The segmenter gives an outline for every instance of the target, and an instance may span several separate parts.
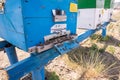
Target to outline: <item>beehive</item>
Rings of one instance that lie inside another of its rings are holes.
[[[56,32],[57,34],[58,30],[53,30],[53,28],[56,28],[61,30],[61,28],[64,29],[63,32],[67,31],[67,33],[74,34],[76,34],[76,30],[77,14],[76,9],[71,9],[71,5],[72,7],[74,5],[76,8],[76,1],[74,0],[4,0],[6,1],[1,0],[2,8],[0,8],[1,9],[0,14],[0,37],[1,37],[12,44],[23,50],[28,51],[28,49],[39,44],[44,44],[46,38],[48,38],[50,34],[51,35]]]
[[[78,26],[77,24],[78,28],[91,29],[95,29],[104,22],[108,22],[110,20],[111,16],[111,9],[110,9],[112,5],[110,4],[112,4],[114,0],[78,0],[78,9],[79,7],[78,16],[78,22],[77,20]]]

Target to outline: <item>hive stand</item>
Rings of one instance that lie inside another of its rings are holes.
[[[110,23],[108,22],[104,23],[99,29],[92,30],[89,30],[84,33],[80,35],[76,38],[75,39],[70,41],[64,42],[58,45],[56,45],[52,48],[48,50],[41,53],[32,53],[31,56],[23,60],[18,62],[18,60],[15,49],[15,46],[14,46],[10,44],[6,41],[1,41],[0,44],[0,48],[4,48],[5,51],[11,64],[12,65],[4,69],[5,72],[7,73],[8,77],[9,80],[18,80],[25,75],[31,72],[32,74],[32,79],[35,80],[45,80],[45,74],[44,74],[45,72],[44,67],[48,62],[52,60],[56,57],[63,54],[67,53],[76,48],[79,47],[79,43],[83,41],[84,40],[89,37],[97,31],[101,29],[102,29],[102,36],[105,37],[106,35],[106,26]]]

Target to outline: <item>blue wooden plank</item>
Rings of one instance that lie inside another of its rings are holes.
[[[0,49],[2,49],[8,44],[10,44],[6,41],[0,41]]]
[[[83,41],[84,40],[89,37],[97,31],[95,30],[88,30],[88,31],[80,35],[76,40],[77,43],[78,41],[78,43]]]
[[[26,59],[11,66],[5,69],[7,72],[9,76],[9,80],[16,80],[20,78],[26,74],[36,69],[36,68],[43,67],[41,66],[45,65],[51,60],[58,56],[60,54],[55,50],[57,49],[53,48],[47,51],[37,55],[33,55],[30,57]]]
[[[103,28],[102,31],[102,37],[105,37],[106,35],[106,28]]]
[[[32,80],[45,80],[45,71],[44,66],[42,67],[37,69],[33,71],[32,72]]]
[[[110,22],[108,22],[104,23],[104,25],[102,27],[102,37],[105,37],[107,32],[106,27],[109,23]]]
[[[9,45],[11,46],[5,47],[5,49],[6,53],[11,64],[11,65],[17,63],[18,61],[17,54],[16,53],[15,46]]]

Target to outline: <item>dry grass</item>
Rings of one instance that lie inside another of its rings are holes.
[[[104,61],[103,63],[104,59],[105,58],[101,59],[100,55],[97,54],[93,56],[91,55],[90,54],[89,58],[85,59],[83,54],[81,57],[80,64],[78,65],[82,66],[83,70],[83,76],[82,74],[81,79],[86,79],[84,80],[89,79],[89,80],[95,78],[96,78],[100,79],[98,78],[105,77],[107,75],[107,71],[114,65],[116,64],[114,63],[108,66],[105,64],[104,65]]]
[[[101,55],[99,52],[99,49],[97,48],[85,48],[87,49],[83,48],[79,48],[75,50],[68,54],[68,56],[70,60],[71,61],[76,63],[79,67],[81,71],[82,72],[80,76],[81,76],[79,80],[89,80],[93,79],[97,80],[95,79],[101,80],[107,76],[108,78],[109,76],[108,77],[107,72],[117,63],[115,62],[109,65],[108,64],[104,64],[105,58],[102,56]],[[102,78],[102,79],[99,78],[103,77]]]

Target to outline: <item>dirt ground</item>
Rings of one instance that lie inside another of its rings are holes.
[[[81,72],[82,70],[77,66],[76,65],[76,64],[69,62],[69,58],[68,60],[67,57],[63,55],[64,56],[61,56],[57,58],[52,61],[46,66],[46,70],[50,72],[57,72],[55,73],[59,76],[60,80],[80,80],[79,77],[81,76]],[[109,57],[108,60],[108,62],[112,62],[117,61],[119,66],[120,64],[119,65],[120,59],[120,46],[115,46],[120,42],[120,22],[116,22],[118,23],[112,23],[110,27],[108,27],[107,31],[107,35],[111,36],[112,40],[111,42],[105,43],[100,43],[92,42],[88,39],[84,42],[81,43],[81,46],[86,47],[84,46],[88,46],[88,47],[92,44],[90,43],[95,43],[99,45],[99,47],[107,46],[106,47],[106,52],[108,52],[111,54],[103,54],[108,57]],[[10,64],[6,55],[4,52],[5,51],[0,51],[0,68],[5,68],[9,66]],[[24,59],[30,56],[29,55],[29,54],[16,48],[17,53],[19,61]],[[117,20],[120,19],[120,16],[119,18],[120,14],[120,10],[119,13],[117,10],[116,12],[115,14],[114,12],[115,17]],[[113,73],[115,72],[115,74],[120,75],[119,72],[118,68],[117,71],[113,71],[111,72]],[[110,47],[114,48],[114,53],[110,53],[112,52],[108,49],[110,48],[112,48]],[[119,77],[116,79],[112,79],[115,80],[120,80]],[[102,79],[100,80],[109,80],[104,78]],[[68,62],[71,66],[68,66],[67,64]],[[117,15],[119,15],[119,16],[117,16],[116,15],[117,12]],[[82,33],[80,32],[82,31],[78,32],[78,33]],[[116,43],[117,41],[118,43]],[[1,75],[0,77],[2,77]],[[84,33],[84,30],[83,31]],[[67,63],[66,62],[67,60]]]

